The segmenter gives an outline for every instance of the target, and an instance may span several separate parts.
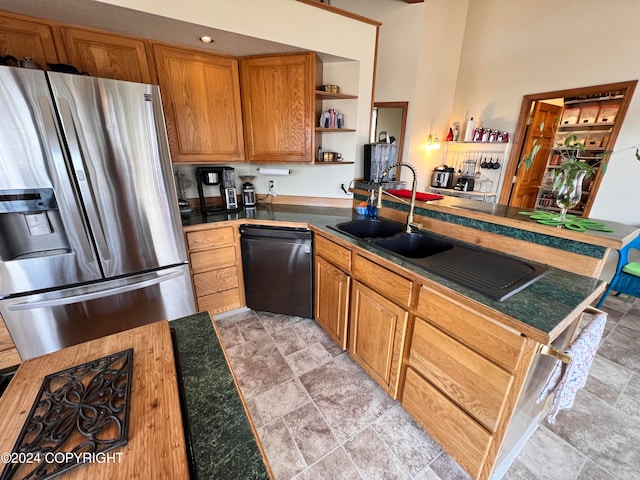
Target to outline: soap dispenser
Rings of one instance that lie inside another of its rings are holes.
[[[370,192],[370,196],[368,200],[367,207],[367,215],[369,218],[376,219],[377,217],[377,206],[376,201],[375,190],[372,189]]]

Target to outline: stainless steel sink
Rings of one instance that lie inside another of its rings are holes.
[[[407,258],[424,258],[449,250],[453,248],[453,244],[449,242],[439,239],[425,232],[420,232],[404,233],[385,239],[379,240],[374,242],[375,245]]]
[[[337,224],[334,228],[342,232],[361,239],[374,238],[384,238],[392,236],[404,231],[406,226],[401,223],[384,219],[361,219]]]

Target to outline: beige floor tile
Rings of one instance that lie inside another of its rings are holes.
[[[344,443],[344,447],[353,462],[365,478],[385,480],[399,480],[410,479],[412,476],[409,471],[393,453],[374,429],[369,427],[355,435],[353,438]]]
[[[330,428],[316,406],[311,401],[284,416],[284,420],[307,464],[311,465],[337,447],[338,443]]]

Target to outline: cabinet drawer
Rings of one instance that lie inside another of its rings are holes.
[[[486,459],[493,436],[479,424],[428,382],[409,367],[407,371],[406,379],[402,401],[402,405],[410,414],[473,478],[477,478]]]
[[[481,314],[462,304],[445,297],[442,294],[423,286],[420,291],[417,311],[417,315],[427,319],[439,328],[508,371],[513,372],[517,365],[524,342],[522,337],[490,321]]]
[[[467,412],[492,432],[496,431],[498,421],[513,379],[512,375],[422,319],[416,318],[409,359],[410,365]]]
[[[210,311],[214,313],[218,313],[238,308],[242,306],[240,300],[241,297],[239,288],[234,288],[232,289],[200,297],[197,297],[197,301],[198,311]]]
[[[229,227],[215,228],[187,233],[187,243],[189,251],[192,252],[221,247],[221,246],[234,245],[235,241],[234,236],[234,227],[228,226]]]
[[[237,266],[233,266],[229,267],[202,273],[194,274],[193,279],[195,290],[195,295],[198,297],[239,287],[238,281]]]
[[[354,265],[354,271],[355,277],[389,299],[404,307],[409,307],[411,303],[411,298],[413,290],[413,282],[356,254]]]
[[[337,244],[319,235],[315,235],[315,248],[316,254],[320,255],[331,263],[348,272],[351,270],[351,258],[352,252],[348,249]]]
[[[198,273],[236,265],[236,250],[234,246],[229,246],[201,252],[193,253],[190,256],[191,267],[194,274]]]

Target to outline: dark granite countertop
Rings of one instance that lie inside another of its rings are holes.
[[[380,249],[368,242],[354,239],[328,227],[338,223],[365,217],[357,215],[354,209],[282,205],[270,205],[252,210],[249,215],[242,209],[237,212],[210,216],[204,218],[198,214],[184,219],[184,226],[224,221],[250,219],[254,221],[264,220],[288,222],[297,222],[308,224],[393,262],[398,265],[423,277],[436,282],[500,312],[514,319],[517,323],[521,323],[529,336],[542,343],[550,343],[563,329],[558,329],[569,316],[593,301],[604,287],[604,281],[553,268],[548,274],[533,284],[503,301],[499,302],[428,271]],[[573,248],[588,248],[566,239],[554,238],[554,248],[566,248],[569,252]],[[536,238],[539,242],[544,242],[545,238]],[[416,213],[423,214],[417,208]],[[529,327],[533,327],[533,333]]]
[[[169,325],[175,330],[177,347],[183,381],[188,419],[191,434],[196,477],[203,480],[214,479],[266,479],[270,478],[221,346],[208,313],[204,312],[171,321]]]

